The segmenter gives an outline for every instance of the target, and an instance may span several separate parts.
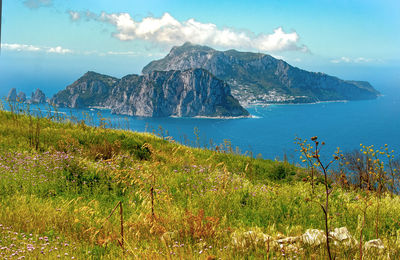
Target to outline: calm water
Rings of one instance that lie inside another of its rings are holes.
[[[359,148],[359,144],[373,144],[378,147],[387,143],[393,149],[400,152],[400,95],[392,94],[374,100],[362,101],[293,105],[273,105],[265,107],[252,107],[248,109],[255,118],[237,119],[204,119],[182,118],[146,118],[111,115],[110,111],[104,110],[60,109],[64,113],[82,118],[82,113],[89,113],[98,124],[98,112],[104,117],[110,119],[114,127],[123,128],[141,132],[145,131],[160,133],[159,126],[177,141],[195,146],[196,138],[194,131],[195,127],[199,130],[200,146],[210,146],[210,139],[215,144],[220,144],[229,139],[234,147],[238,147],[242,152],[250,151],[255,155],[261,154],[263,158],[276,159],[282,159],[285,153],[291,161],[298,159],[297,147],[294,143],[295,137],[308,138],[315,135],[327,143],[324,149],[326,155],[331,154],[338,147],[345,151],[349,151]],[[44,113],[45,108],[41,107]]]

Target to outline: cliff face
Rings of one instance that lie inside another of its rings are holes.
[[[113,113],[147,117],[164,117],[168,116],[185,117],[193,117],[197,116],[212,117],[231,117],[248,116],[249,114],[231,94],[229,86],[223,81],[218,79],[206,70],[200,69],[191,69],[184,71],[175,71],[153,72],[143,76],[133,75],[126,76],[120,80],[100,74],[88,73],[68,87],[54,96],[51,102],[58,106],[71,107],[99,106],[111,109]]]
[[[303,103],[320,101],[370,99],[376,98],[379,94],[368,82],[352,81],[347,81],[321,73],[308,72],[292,66],[282,60],[276,59],[269,55],[231,50],[227,51],[217,51],[211,48],[204,46],[194,45],[186,43],[179,47],[174,47],[166,57],[160,60],[153,61],[143,68],[143,73],[146,74],[155,71],[182,70],[193,68],[203,68],[209,71],[217,77],[227,82],[232,88],[232,94],[243,104],[272,103]]]

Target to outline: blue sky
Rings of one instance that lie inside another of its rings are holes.
[[[173,45],[179,45],[186,41],[208,45],[221,50],[234,48],[234,49],[267,53],[283,59],[296,66],[309,70],[325,72],[350,79],[378,80],[371,78],[371,71],[392,71],[391,76],[396,77],[396,71],[400,63],[400,0],[306,0],[236,1],[217,0],[187,1],[149,0],[145,1],[125,0],[3,0],[3,16],[2,53],[0,57],[0,95],[13,86],[26,91],[32,89],[32,85],[45,88],[51,94],[64,87],[89,69],[118,77],[131,73],[140,73],[142,67],[150,61],[165,56]]]

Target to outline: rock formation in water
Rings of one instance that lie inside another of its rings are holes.
[[[23,92],[21,90],[18,94],[18,98],[19,102],[26,102],[27,98],[26,99],[26,94]]]
[[[33,93],[32,92],[31,100],[30,98],[29,103],[34,104],[41,104],[46,103],[46,97],[44,93],[39,89],[35,89],[37,90]]]
[[[17,102],[21,102],[22,103],[26,102],[26,95],[25,93],[21,91],[17,94],[17,90],[15,88],[11,88],[9,92],[6,99],[7,99],[7,101]]]
[[[7,101],[11,101],[13,102],[17,100],[17,93],[15,88],[14,88],[10,89],[10,90],[7,96]]]

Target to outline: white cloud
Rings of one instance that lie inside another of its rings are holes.
[[[23,44],[12,44],[2,43],[1,46],[1,48],[5,50],[16,51],[23,51],[36,52],[41,50],[41,48],[36,46]]]
[[[110,51],[106,53],[109,55],[117,55],[130,56],[134,55],[135,56],[139,54],[139,53],[131,51],[121,52],[117,51],[119,52],[115,51]]]
[[[26,0],[23,2],[28,8],[35,9],[42,7],[47,7],[52,5],[53,3],[53,1],[51,0]]]
[[[68,11],[68,12],[70,16],[70,18],[72,21],[76,21],[80,20],[81,16],[79,12],[72,11]]]
[[[43,52],[61,54],[73,53],[73,51],[69,49],[64,48],[60,46],[54,47],[43,47],[25,44],[19,44],[15,43],[11,44],[7,43],[1,43],[1,48],[8,51],[27,52]]]
[[[336,59],[331,60],[331,63],[363,63],[367,63],[373,61],[372,59],[362,57],[354,58],[344,57],[340,57],[342,58]]]
[[[308,50],[306,46],[299,43],[299,35],[295,32],[285,32],[282,27],[276,28],[272,34],[257,34],[246,31],[241,31],[230,28],[218,28],[215,24],[209,23],[201,23],[192,18],[182,22],[178,21],[167,12],[161,18],[151,17],[146,17],[140,21],[136,21],[127,13],[109,14],[104,12],[98,15],[89,12],[84,13],[86,18],[108,23],[114,25],[116,30],[113,36],[122,41],[143,40],[167,46],[178,45],[188,41],[197,44],[215,46],[225,48],[232,48],[274,52],[292,50],[307,52]]]
[[[357,63],[368,62],[372,61],[372,59],[361,57],[357,58],[353,61]]]
[[[47,52],[50,53],[64,54],[68,53],[72,53],[73,51],[69,49],[63,48],[60,46],[56,46],[58,47],[53,47],[48,49]]]

